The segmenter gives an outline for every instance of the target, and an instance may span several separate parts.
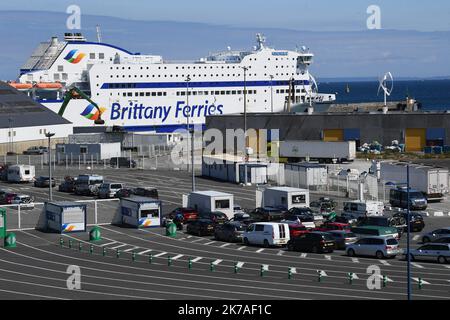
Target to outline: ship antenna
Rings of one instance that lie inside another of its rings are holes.
[[[260,50],[264,49],[265,47],[264,43],[265,45],[266,40],[265,36],[260,33],[257,33],[256,38],[257,36],[257,42],[258,46],[257,49]]]
[[[102,42],[101,33],[100,27],[101,26],[97,25],[96,26],[97,42],[100,43]]]

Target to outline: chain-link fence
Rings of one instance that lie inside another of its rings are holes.
[[[1,205],[0,208],[4,208],[6,211],[6,222],[8,231],[27,230],[31,230],[36,228],[42,220],[45,214],[44,210],[45,204],[43,203],[27,203],[29,204],[13,205]],[[88,226],[94,225],[111,224],[115,215],[119,209],[120,205],[119,199],[106,199],[104,200],[91,200],[75,201],[79,203],[86,204],[86,222]]]

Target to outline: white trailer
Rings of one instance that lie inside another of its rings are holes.
[[[280,141],[280,157],[284,158],[288,158],[288,162],[292,162],[305,160],[309,161],[316,160],[320,162],[334,162],[332,161],[340,162],[353,161],[356,156],[356,141],[334,142],[318,141],[296,140],[292,140],[288,141]]]
[[[271,187],[265,189],[262,194],[262,202],[264,206],[276,207],[280,207],[284,208],[288,210],[294,207],[300,208],[305,207],[309,207],[310,199],[309,190],[289,187]]]
[[[86,161],[88,162],[92,160],[105,160],[121,156],[121,142],[115,142],[111,143],[87,143],[65,144],[56,144],[56,156],[59,161]]]
[[[195,208],[199,212],[209,212],[218,211],[223,212],[230,220],[234,215],[234,196],[231,194],[221,192],[213,191],[197,191],[195,192],[191,192],[188,196],[183,198],[183,206],[186,207]]]
[[[315,189],[325,188],[328,183],[328,171],[326,166],[318,164],[312,163],[295,163],[291,164],[285,164],[285,175],[286,185],[292,187],[310,189],[310,188]]]
[[[443,200],[445,195],[449,192],[449,169],[423,165],[413,164],[409,164],[410,182],[410,187],[424,193],[429,201],[439,201]],[[384,182],[384,183],[391,182],[400,186],[405,186],[407,181],[407,163],[397,162],[381,162],[380,167],[380,180]]]
[[[25,182],[31,182],[34,180],[35,176],[35,167],[31,165],[13,165],[8,167],[7,176],[7,180],[10,182],[14,182],[18,183]]]

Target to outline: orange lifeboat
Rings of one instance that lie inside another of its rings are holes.
[[[20,90],[29,90],[33,88],[32,84],[26,83],[24,83],[10,82],[9,85],[14,88]]]
[[[35,88],[40,89],[57,90],[62,89],[63,86],[59,83],[55,82],[54,83],[46,82],[40,82],[35,85]]]

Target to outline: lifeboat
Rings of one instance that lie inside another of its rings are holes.
[[[35,88],[39,89],[56,90],[62,89],[64,87],[60,84],[62,83],[55,82],[53,83],[47,82],[40,82],[35,85]]]
[[[24,83],[10,82],[9,85],[14,88],[20,90],[29,90],[33,88],[32,84],[26,83]]]

